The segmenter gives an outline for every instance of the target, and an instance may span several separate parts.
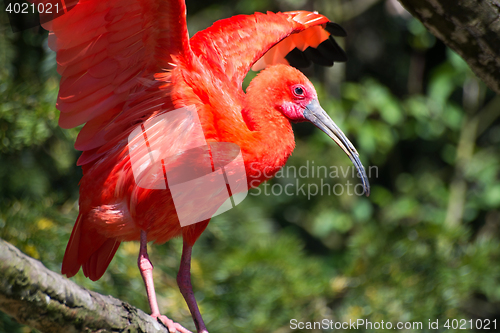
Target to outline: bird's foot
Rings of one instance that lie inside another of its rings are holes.
[[[156,315],[151,315],[153,318],[158,320],[162,322],[168,329],[170,333],[178,333],[176,332],[183,333],[193,333],[181,325],[168,318],[167,316],[158,314],[154,314]]]

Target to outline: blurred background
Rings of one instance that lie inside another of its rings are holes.
[[[348,158],[326,135],[309,124],[294,125],[298,146],[286,166],[327,167],[329,172],[301,177],[290,171],[250,192],[246,200],[234,209],[214,218],[193,249],[192,280],[205,322],[211,332],[324,332],[320,330],[292,330],[289,320],[306,321],[364,319],[374,322],[421,322],[426,333],[429,321],[439,320],[441,332],[447,319],[497,319],[500,327],[500,180],[500,100],[477,79],[463,60],[433,36],[393,0],[187,0],[189,33],[208,27],[217,19],[258,11],[316,10],[345,27],[349,37],[336,39],[346,50],[350,61],[330,68],[314,67],[303,69],[318,90],[320,102],[357,148],[370,176],[372,192],[369,198],[353,194],[353,184],[359,183]],[[63,256],[78,210],[78,183],[82,172],[75,164],[80,153],[72,147],[79,129],[63,130],[57,126],[58,112],[55,108],[59,80],[54,53],[47,48],[47,32],[39,28],[13,33],[3,8],[0,17],[0,236],[59,273]],[[89,289],[120,298],[149,313],[145,291],[137,266],[138,243],[122,244],[103,279],[93,283],[80,272],[73,280]],[[194,326],[175,281],[183,242],[179,239],[150,247],[161,311],[192,330]],[[32,331],[0,313],[0,332],[28,332]],[[323,184],[337,185],[337,194],[312,193]],[[279,187],[288,184],[293,195],[279,194]],[[246,84],[256,74],[250,72]],[[340,173],[331,174],[333,165]],[[340,170],[351,170],[345,177]]]

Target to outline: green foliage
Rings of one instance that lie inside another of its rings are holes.
[[[315,68],[322,76],[313,78],[323,106],[357,147],[371,180],[372,192],[369,198],[353,194],[359,181],[347,158],[325,134],[306,124],[296,124],[297,148],[281,174],[271,181],[251,191],[243,203],[213,220],[194,248],[192,270],[195,293],[207,325],[212,332],[291,332],[290,320],[319,321],[325,318],[337,321],[365,319],[375,322],[420,321],[427,332],[428,321],[455,319],[497,318],[500,314],[499,257],[500,181],[500,122],[486,110],[500,110],[499,102],[471,72],[464,61],[429,34],[418,21],[410,18],[390,16],[380,3],[347,23],[353,36],[346,41],[350,62],[337,73],[345,71],[346,79],[337,84],[329,78],[333,71]],[[0,236],[57,272],[78,210],[78,182],[82,173],[75,165],[79,153],[72,148],[78,130],[62,130],[57,125],[58,111],[54,108],[58,86],[54,54],[45,47],[46,33],[35,29],[14,34],[9,30],[6,15],[0,14]],[[93,283],[80,273],[73,280],[87,288],[118,297],[148,312],[144,287],[136,265],[138,243],[122,244],[104,278]],[[151,246],[160,309],[193,330],[189,312],[177,288],[175,278],[180,257],[181,241],[176,239],[162,245]],[[187,3],[197,10],[190,19],[191,27],[203,28],[216,18],[235,14],[228,4]],[[240,12],[299,9],[303,1],[287,1],[286,5],[296,8],[281,8],[282,2],[239,0],[236,7]],[[0,314],[0,332],[26,332],[31,330]],[[370,41],[370,48],[364,48],[366,41],[355,33],[370,28],[376,36],[388,36]],[[410,68],[413,62],[423,62],[420,79]],[[327,8],[341,13],[338,1]],[[340,91],[338,98],[333,98],[331,91]],[[287,184],[292,196],[282,190]]]

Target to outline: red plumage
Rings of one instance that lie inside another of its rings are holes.
[[[65,253],[62,269],[63,275],[74,276],[82,266],[85,275],[95,281],[104,274],[121,241],[141,240],[141,248],[148,240],[162,243],[182,234],[185,244],[181,272],[189,263],[191,247],[207,226],[209,220],[182,227],[176,214],[170,191],[140,188],[135,181],[129,155],[128,139],[131,132],[144,121],[173,110],[195,105],[207,142],[232,142],[240,147],[245,163],[249,187],[255,187],[276,173],[286,162],[295,145],[290,121],[310,120],[340,144],[352,160],[358,162],[357,153],[348,140],[333,129],[325,129],[316,123],[323,115],[310,114],[318,101],[313,85],[300,72],[288,65],[293,59],[287,56],[293,52],[299,60],[330,59],[342,60],[345,55],[331,37],[331,32],[341,30],[322,15],[303,11],[235,16],[221,21],[189,38],[186,25],[185,6],[183,0],[113,0],[107,1],[90,0],[79,2],[70,12],[43,26],[50,31],[49,45],[57,54],[58,72],[62,75],[57,107],[61,112],[59,123],[65,129],[85,124],[74,146],[83,152],[78,162],[83,168],[83,177],[80,184],[80,211]],[[180,271],[178,281],[200,332],[205,330],[193,297],[189,295],[190,285]],[[254,79],[245,94],[241,88],[244,77],[254,64],[257,69],[270,66]],[[329,51],[321,50],[320,45],[326,45]],[[159,315],[151,304],[154,316]],[[174,141],[162,145],[176,145]],[[183,133],[172,133],[174,137]]]

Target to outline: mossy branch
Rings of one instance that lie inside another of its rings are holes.
[[[421,21],[427,28],[432,33],[463,58],[479,78],[483,80],[491,89],[500,94],[500,0],[399,0],[404,7],[415,17]]]
[[[110,296],[105,296],[85,289],[66,278],[49,270],[40,262],[24,254],[12,245],[0,238],[0,310],[11,316],[21,323],[44,332],[159,332],[167,333],[168,330],[144,312],[124,302]]]

